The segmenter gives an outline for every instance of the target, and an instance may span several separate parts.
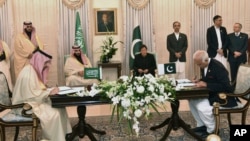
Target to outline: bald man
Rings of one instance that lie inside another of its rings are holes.
[[[207,52],[203,50],[199,50],[194,53],[193,57],[194,63],[200,67],[201,71],[201,79],[197,80],[192,80],[196,83],[196,87],[201,87],[210,89],[209,93],[209,97],[207,98],[195,99],[191,99],[189,100],[189,104],[191,112],[195,119],[197,123],[197,127],[192,130],[195,132],[203,138],[205,139],[208,135],[213,133],[215,128],[215,122],[213,112],[212,113],[213,106],[212,106],[214,102],[221,102],[220,97],[219,99],[218,93],[224,92],[227,93],[233,92],[233,88],[231,87],[228,75],[228,72],[222,63],[214,59],[209,58]],[[227,98],[228,102],[225,106],[226,107],[232,107],[237,106],[237,104],[236,99],[232,98]]]

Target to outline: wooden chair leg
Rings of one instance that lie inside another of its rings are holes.
[[[231,114],[229,113],[227,113],[227,116],[229,125],[232,125],[231,118]]]
[[[218,103],[214,103],[213,108],[214,106],[213,111],[215,118],[215,128],[214,133],[218,135],[219,133],[220,118],[219,113],[219,104]]]
[[[4,126],[0,126],[1,130],[0,128],[1,140],[1,141],[5,141],[5,127]]]
[[[241,120],[243,126],[244,124],[245,126],[246,122],[247,110],[246,110],[242,112],[242,120],[241,118],[242,122]]]
[[[17,141],[18,136],[19,132],[19,126],[16,126],[15,134],[14,139],[14,141]]]
[[[38,119],[33,113],[32,117],[33,121],[32,132],[32,141],[37,141],[37,133],[38,123]]]

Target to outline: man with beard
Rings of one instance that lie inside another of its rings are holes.
[[[43,50],[43,45],[36,34],[36,30],[34,26],[33,28],[32,22],[28,21],[23,23],[23,32],[17,35],[15,39],[14,48],[14,65],[15,79],[17,79],[18,75],[24,66],[29,63],[29,59],[33,57],[32,56],[33,52],[37,49],[39,49]]]
[[[91,85],[98,82],[96,79],[84,79],[84,68],[88,68],[92,67],[92,66],[89,60],[86,55],[82,53],[80,46],[76,45],[75,45],[71,47],[73,48],[72,49],[70,57],[68,58],[67,59],[65,63],[64,70],[66,77],[66,86],[72,86],[87,85]]]
[[[47,78],[52,59],[52,56],[40,50],[36,50],[33,54],[31,59],[30,59],[28,64],[24,66],[20,72],[15,85],[13,92],[13,96],[12,103],[15,104],[25,103],[32,107],[32,111],[40,120],[42,131],[42,140],[51,141],[66,141],[65,137],[72,132],[72,128],[69,121],[66,109],[64,108],[55,108],[51,106],[51,101],[49,96],[57,94],[59,92],[59,88],[57,87],[47,89],[46,85],[47,81]],[[16,114],[22,114],[17,110],[11,110]]]
[[[134,67],[133,65],[135,76],[143,76],[145,74],[153,74],[151,75],[155,76],[155,70],[157,67],[156,68],[156,63],[154,55],[147,52],[147,46],[143,44],[140,48],[140,54],[138,54],[135,56],[134,63]]]

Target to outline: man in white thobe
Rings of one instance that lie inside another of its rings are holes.
[[[37,50],[32,56],[30,60],[30,64],[28,64],[24,67],[20,73],[15,85],[13,92],[13,104],[27,103],[31,106],[34,113],[40,120],[41,125],[42,129],[42,139],[52,141],[65,141],[66,134],[71,133],[72,129],[69,121],[67,113],[65,108],[52,108],[51,103],[51,99],[50,101],[49,95],[53,95],[58,93],[59,89],[57,87],[50,90],[47,89],[45,85],[46,83],[46,78],[48,74],[49,66],[51,62],[51,56],[40,50]]]
[[[23,32],[19,34],[15,37],[14,48],[14,64],[15,80],[17,79],[18,75],[24,66],[29,63],[29,59],[31,58],[34,51],[38,48],[42,50],[43,50],[43,45],[39,38],[36,34],[36,30],[35,28],[30,21],[27,21],[23,23]]]
[[[67,58],[65,63],[64,70],[66,77],[66,86],[72,86],[87,85],[91,85],[94,83],[98,83],[98,80],[94,79],[84,79],[84,68],[88,68],[92,67],[92,66],[89,60],[86,56],[86,55],[82,53],[80,46],[75,45],[71,47],[73,48],[72,49],[71,56]]]

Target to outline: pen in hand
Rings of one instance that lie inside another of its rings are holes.
[[[192,80],[193,83],[197,83],[198,82],[197,77],[197,75],[195,75]]]

